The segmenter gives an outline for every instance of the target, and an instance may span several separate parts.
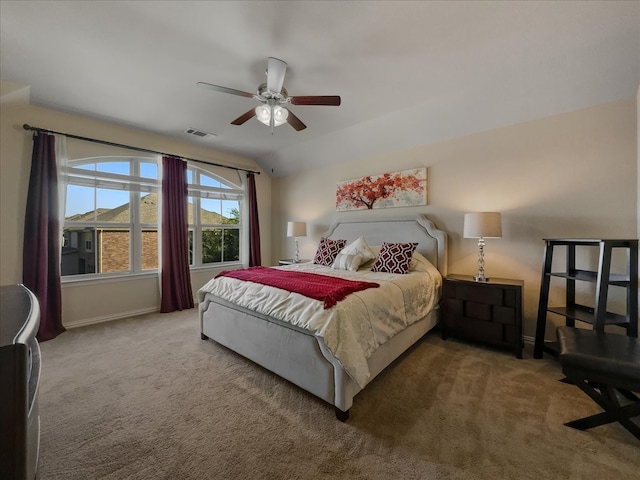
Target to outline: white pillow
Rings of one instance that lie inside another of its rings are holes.
[[[332,269],[342,270],[357,271],[363,261],[363,256],[359,254],[354,255],[342,253],[339,253],[336,258],[332,266]]]
[[[409,269],[411,271],[430,271],[432,266],[432,264],[422,255],[418,252],[414,250],[412,258]]]
[[[376,254],[370,249],[363,236],[361,236],[356,240],[342,249],[339,253],[343,254],[354,255],[362,255],[363,258],[362,263],[365,263],[376,258]]]

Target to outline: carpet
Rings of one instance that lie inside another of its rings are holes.
[[[196,309],[170,314],[153,314],[70,330],[42,345],[43,370],[40,395],[41,439],[40,480],[147,479],[582,479],[640,478],[640,443],[617,423],[582,432],[563,426],[564,422],[599,412],[599,408],[576,387],[559,381],[562,377],[558,362],[551,358],[534,361],[528,348],[522,361],[507,352],[452,340],[442,341],[437,333],[430,333],[381,374],[356,397],[346,424],[335,419],[333,407],[216,343],[201,340]]]

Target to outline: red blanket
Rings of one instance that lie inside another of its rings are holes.
[[[339,301],[344,299],[348,294],[366,289],[379,287],[379,283],[347,280],[335,277],[305,272],[291,271],[257,266],[244,269],[220,272],[216,277],[224,276],[275,287],[306,296],[324,302],[324,309],[332,307]]]

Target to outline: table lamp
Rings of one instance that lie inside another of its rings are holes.
[[[306,222],[288,222],[287,227],[287,237],[295,237],[295,252],[294,263],[299,263],[299,252],[298,237],[302,237],[306,236]]]
[[[501,222],[501,214],[498,212],[476,212],[474,213],[466,213],[464,216],[464,225],[463,234],[464,238],[478,238],[478,245],[479,249],[478,260],[478,275],[473,277],[476,282],[486,282],[490,279],[485,277],[484,268],[484,254],[485,238],[498,238],[502,237]]]

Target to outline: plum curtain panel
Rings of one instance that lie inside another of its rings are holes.
[[[252,172],[247,174],[248,184],[249,210],[249,266],[260,266],[261,264],[260,237],[257,198],[255,180],[255,176]]]
[[[23,254],[23,284],[33,292],[38,299],[41,312],[39,331],[37,335],[38,341],[46,341],[54,338],[65,331],[62,321],[60,269],[60,226],[59,197],[56,158],[56,139],[53,135],[37,133],[33,135],[33,149],[24,227]]]
[[[163,156],[162,189],[162,210],[161,259],[162,263],[161,272],[161,312],[165,313],[192,308],[194,307],[192,288],[190,279],[187,204],[187,178],[186,174],[187,166],[186,162],[178,158],[169,156]]]

